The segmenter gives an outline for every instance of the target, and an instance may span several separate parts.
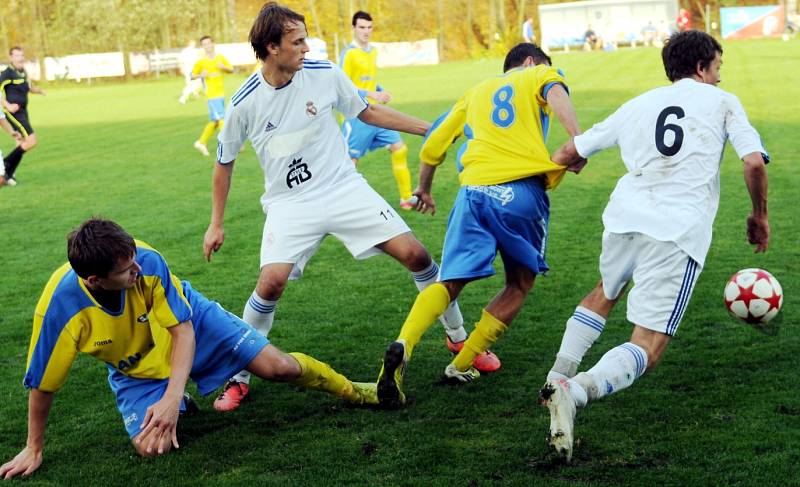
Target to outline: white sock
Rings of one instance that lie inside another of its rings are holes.
[[[458,343],[467,340],[467,334],[463,326],[464,320],[457,302],[453,300],[443,314],[439,317],[439,321],[444,325],[445,330],[451,341]],[[416,286],[420,292],[430,285],[438,281],[439,273],[439,268],[435,261],[432,260],[430,266],[418,272],[411,272]]]
[[[590,399],[599,399],[605,396],[627,388],[646,371],[648,360],[647,352],[641,347],[630,342],[627,342],[612,349],[602,356],[596,365],[585,373],[593,380],[596,388],[596,396]]]
[[[583,357],[603,331],[606,319],[594,312],[579,305],[567,322],[565,330],[556,360],[548,375],[548,379],[569,378],[574,376]]]
[[[272,301],[263,299],[254,291],[248,300],[244,308],[242,319],[266,337],[270,332],[274,319],[276,305],[277,301]],[[248,384],[250,379],[250,373],[244,370],[233,377],[234,380]]]

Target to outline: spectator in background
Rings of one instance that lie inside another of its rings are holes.
[[[536,43],[536,38],[533,23],[533,18],[531,15],[527,15],[525,20],[522,25],[522,35],[525,42],[530,43]]]
[[[602,39],[596,34],[591,25],[587,25],[587,30],[584,35],[584,45],[583,50],[587,51],[595,49],[601,49],[603,45]]]
[[[678,31],[681,32],[691,29],[691,15],[689,11],[685,9],[681,8],[678,15],[677,19],[677,23]]]
[[[15,131],[21,135],[21,143],[3,160],[4,166],[4,184],[11,186],[16,186],[15,172],[24,154],[33,149],[37,144],[37,137],[30,123],[27,109],[29,92],[42,95],[46,94],[44,90],[30,83],[24,67],[25,59],[23,48],[15,46],[10,49],[10,65],[0,73],[0,90],[3,96],[2,107],[5,116],[11,124]]]
[[[189,98],[198,98],[203,87],[201,79],[192,79],[192,70],[195,64],[199,59],[195,41],[191,39],[185,48],[181,50],[179,57],[180,67],[181,72],[185,80],[185,86],[179,100],[180,104],[185,104]]]
[[[657,29],[651,19],[642,29],[641,33],[644,46],[651,46],[656,42],[658,33]]]

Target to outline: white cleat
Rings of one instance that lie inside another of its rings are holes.
[[[198,150],[200,152],[205,156],[209,156],[209,152],[205,144],[203,144],[199,141],[194,142],[194,148]]]
[[[459,371],[451,362],[446,368],[444,372],[445,379],[450,382],[457,383],[462,383],[474,381],[480,377],[480,372],[473,367],[470,368],[463,372]]]
[[[550,429],[548,437],[548,443],[558,454],[568,462],[572,459],[574,438],[573,431],[577,407],[575,400],[570,392],[570,383],[562,378],[557,380],[548,380],[540,390],[539,403],[547,407],[550,413]]]

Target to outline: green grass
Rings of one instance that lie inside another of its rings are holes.
[[[53,406],[42,467],[31,480],[44,485],[232,484],[319,485],[575,485],[594,484],[683,485],[692,484],[789,485],[800,479],[800,397],[797,393],[797,358],[800,348],[796,318],[800,289],[795,282],[800,261],[799,233],[794,213],[800,197],[800,179],[792,165],[797,154],[800,43],[757,41],[725,44],[722,87],[738,95],[774,157],[769,167],[772,240],[768,254],[754,255],[743,234],[749,206],[740,164],[729,147],[723,163],[721,204],[710,254],[680,329],[658,369],[631,388],[581,411],[576,433],[580,441],[572,467],[551,463],[544,443],[549,417],[534,399],[558,347],[565,320],[597,279],[602,209],[624,167],[613,149],[596,156],[581,176],[570,175],[552,195],[552,217],[548,259],[552,272],[539,280],[522,313],[494,349],[505,362],[501,372],[456,389],[436,384],[449,359],[440,325],[433,326],[417,350],[407,376],[407,390],[414,402],[398,413],[352,409],[323,394],[299,391],[288,385],[255,382],[251,398],[237,413],[214,414],[210,398],[201,399],[202,413],[181,422],[181,451],[153,461],[138,458],[129,444],[106,382],[103,365],[81,356]],[[12,458],[25,443],[27,395],[21,385],[34,306],[50,273],[66,259],[64,235],[92,213],[115,219],[137,237],[159,248],[176,275],[238,314],[256,280],[263,215],[258,203],[263,177],[251,149],[238,161],[227,212],[225,245],[210,264],[202,259],[202,238],[209,219],[211,163],[191,148],[205,120],[205,102],[179,105],[180,80],[153,81],[58,88],[32,100],[30,111],[41,145],[25,158],[18,172],[20,186],[0,189],[0,256],[0,461]],[[291,283],[280,302],[271,339],[284,350],[310,353],[357,380],[375,379],[385,345],[395,336],[417,292],[406,270],[385,256],[357,263],[335,239],[328,239],[309,265],[304,279]],[[665,83],[658,50],[640,49],[608,53],[555,55],[555,63],[566,71],[582,126],[587,128],[634,95]],[[382,71],[382,82],[395,95],[395,107],[432,120],[473,83],[500,70],[500,59]],[[721,302],[723,283],[736,269],[756,266],[768,269],[784,284],[785,308],[774,324],[761,330],[730,319]],[[448,214],[457,186],[453,165],[445,163],[433,188],[440,209],[436,216],[403,215],[438,260]],[[387,154],[382,151],[365,156],[358,168],[389,201],[397,200]],[[620,305],[584,363],[593,364],[605,351],[628,338],[631,328]],[[469,285],[459,301],[469,323],[503,284],[498,276]],[[554,148],[566,138],[560,127],[554,127],[549,146]],[[412,155],[419,150],[420,139],[406,136]],[[228,94],[244,78],[228,80]]]

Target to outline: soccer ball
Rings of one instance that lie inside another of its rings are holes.
[[[736,272],[728,281],[724,290],[724,302],[730,314],[739,319],[752,324],[767,323],[777,315],[783,303],[783,292],[780,283],[767,271],[755,268],[748,268]]]

